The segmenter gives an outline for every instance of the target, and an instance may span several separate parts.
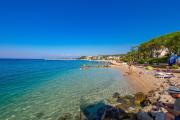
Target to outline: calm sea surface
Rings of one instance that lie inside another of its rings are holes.
[[[115,92],[119,92],[123,94],[130,93],[130,88],[127,82],[119,72],[115,70],[107,68],[92,68],[85,70],[80,70],[80,66],[85,65],[100,65],[106,63],[90,61],[66,60],[53,61],[43,60],[22,60],[4,59],[0,59],[0,120],[56,120],[65,114],[71,114],[73,120],[75,116],[79,115],[80,106],[82,100],[90,104],[95,102],[104,100],[110,96]]]

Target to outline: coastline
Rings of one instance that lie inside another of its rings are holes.
[[[132,88],[133,94],[139,92],[147,93],[152,90],[156,89],[158,86],[156,84],[156,80],[153,80],[157,78],[154,77],[154,73],[153,71],[149,71],[142,67],[132,66],[131,69],[131,74],[129,74],[129,69],[127,64],[119,63],[114,60],[90,60],[93,61],[102,62],[106,62],[111,64],[110,67],[111,68],[115,70],[119,71],[119,73],[123,75],[126,79],[128,83]],[[139,75],[140,72],[144,74]],[[88,59],[87,61],[89,61]]]
[[[125,77],[132,88],[134,92],[135,93],[140,92],[147,93],[152,90],[156,88],[157,87],[154,79],[155,79],[152,72],[148,71],[143,68],[139,68],[135,66],[132,66],[132,70],[131,74],[127,73],[129,72],[128,67],[128,65],[120,63],[116,64],[111,65],[111,68],[114,69],[118,70]],[[144,74],[139,75],[140,72]]]
[[[156,104],[159,102],[173,104],[175,99],[170,96],[167,91],[167,90],[170,86],[174,86],[179,87],[180,85],[180,80],[179,82],[180,74],[178,73],[171,73],[175,76],[174,77],[168,78],[158,78],[154,75],[158,72],[154,69],[148,70],[143,66],[135,66],[131,65],[131,67],[126,63],[118,63],[114,60],[113,60],[106,61],[112,64],[108,67],[115,70],[116,70],[125,77],[130,87],[132,94],[129,94],[123,95],[120,93],[116,92],[110,97],[105,100],[105,102],[104,106],[96,111],[96,113],[102,112],[103,114],[101,117],[107,116],[107,118],[115,118],[114,112],[119,110],[124,111],[124,113],[122,112],[115,112],[117,114],[119,114],[119,116],[133,120],[144,120],[146,119],[151,120],[155,119],[159,120],[164,118],[164,116],[167,111],[167,110],[161,107],[161,108]],[[92,105],[95,109],[98,105],[96,104],[92,104],[91,107]],[[107,111],[103,111],[102,109],[105,109],[106,107]],[[85,118],[91,117],[87,115],[86,116]],[[89,109],[88,107],[84,109]],[[113,112],[110,114],[108,113]],[[164,74],[166,74],[165,71]]]
[[[113,65],[109,66],[113,69],[117,70],[123,74],[123,75],[128,81],[128,82],[132,88],[134,92],[135,93],[139,92],[148,93],[150,91],[157,89],[164,84],[167,80],[168,79],[161,78],[157,78],[154,76],[156,72],[155,70],[146,70],[144,67],[140,66],[131,66],[131,74],[129,74],[129,69],[127,64],[123,63],[118,63],[115,61],[108,61]],[[180,78],[180,74],[178,73],[172,73],[176,76],[175,78],[171,78],[171,80],[177,82],[175,83],[180,84],[180,82],[177,80]]]
[[[128,83],[132,88],[133,94],[138,92],[142,92],[146,94],[150,92],[151,91],[153,91],[164,85],[165,82],[167,82],[167,79],[161,78],[156,78],[155,76],[156,70],[148,70],[144,68],[146,67],[140,66],[136,66],[132,65],[130,69],[131,69],[131,73],[129,73],[129,65],[126,63],[119,63],[114,60],[92,60],[90,61],[105,62],[110,63],[109,67],[115,70],[119,71],[119,73],[123,75],[126,79]],[[171,78],[169,79],[175,82],[175,83],[180,84],[180,82],[177,80],[180,78],[180,74],[178,73],[172,73],[177,77]],[[87,61],[89,61],[88,59]],[[163,73],[163,70],[162,71]]]

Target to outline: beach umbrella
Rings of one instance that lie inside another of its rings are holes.
[[[168,64],[171,66],[176,63],[177,55],[173,54],[174,55],[171,55],[168,61]]]

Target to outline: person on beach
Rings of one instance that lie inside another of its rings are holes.
[[[128,74],[131,74],[132,72],[132,65],[133,65],[131,60],[128,64],[128,72],[129,70]]]
[[[141,70],[139,73],[139,77],[140,79],[143,74],[143,72]]]
[[[176,88],[178,87],[172,86],[170,88],[169,86],[168,92],[171,96],[172,97],[175,99],[175,103],[173,104],[162,103],[159,105],[168,111],[165,115],[165,120],[180,120],[180,89]]]

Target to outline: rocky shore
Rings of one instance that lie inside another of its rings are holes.
[[[125,77],[129,77],[130,80],[132,85],[136,86],[136,90],[137,92],[131,95],[129,95],[121,96],[121,93],[116,93],[116,92],[109,98],[104,101],[102,101],[93,105],[89,105],[83,108],[80,109],[82,109],[81,120],[164,120],[164,116],[167,111],[163,108],[159,107],[157,104],[158,102],[169,103],[173,103],[174,99],[170,96],[166,90],[171,86],[173,86],[180,87],[180,74],[175,73],[175,77],[169,78],[170,79],[159,78],[155,78],[154,73],[156,72],[154,71],[147,71],[143,68],[134,67],[133,69],[134,69],[131,75],[127,73],[127,69],[126,65],[125,65],[119,64],[121,65],[112,65],[113,68],[121,70],[125,76]],[[144,75],[139,76],[138,72],[142,71]]]
[[[166,111],[166,110],[162,108],[157,105],[158,102],[169,103],[173,103],[174,99],[168,94],[166,90],[171,86],[175,86],[179,87],[179,77],[174,77],[176,78],[168,79],[160,79],[160,82],[156,85],[158,86],[157,88],[146,93],[140,92],[137,93],[132,95],[127,95],[123,96],[122,97],[120,93],[114,93],[111,97],[106,100],[102,102],[97,103],[93,105],[92,105],[87,106],[81,109],[83,113],[81,117],[81,120],[164,120],[164,115]]]
[[[165,109],[161,108],[157,105],[158,102],[169,103],[173,103],[174,101],[174,99],[168,94],[166,90],[170,87],[168,86],[177,86],[178,88],[178,83],[179,83],[178,79],[173,79],[169,80],[165,79],[167,80],[162,80],[162,83],[160,83],[158,88],[154,90],[149,91],[147,94],[145,94],[141,92],[135,94],[131,96],[131,95],[124,96],[120,96],[118,95],[120,94],[116,93],[111,97],[113,98],[108,99],[107,103],[117,109],[121,109],[125,111],[127,115],[124,114],[124,118],[120,118],[122,119],[137,120],[163,120],[164,118],[164,114],[166,111]],[[116,119],[119,120],[121,119]]]
[[[99,101],[99,102],[93,104],[83,103],[80,107],[80,112],[79,116],[77,115],[74,119],[79,120],[164,120],[164,116],[167,111],[163,108],[159,107],[158,102],[169,103],[174,103],[174,99],[170,96],[166,90],[171,86],[175,86],[179,88],[180,88],[180,74],[178,73],[173,73],[175,77],[169,78],[157,78],[153,75],[157,72],[154,70],[147,70],[143,67],[137,66],[132,66],[132,72],[133,73],[129,74],[128,66],[129,65],[120,63],[121,64],[112,63],[111,68],[118,70],[122,73],[124,77],[128,78],[128,81],[134,91],[134,93],[129,95],[122,96],[122,94],[115,91],[114,90],[115,93],[110,97],[103,101]],[[70,115],[66,114],[57,120],[68,120],[72,119]]]

